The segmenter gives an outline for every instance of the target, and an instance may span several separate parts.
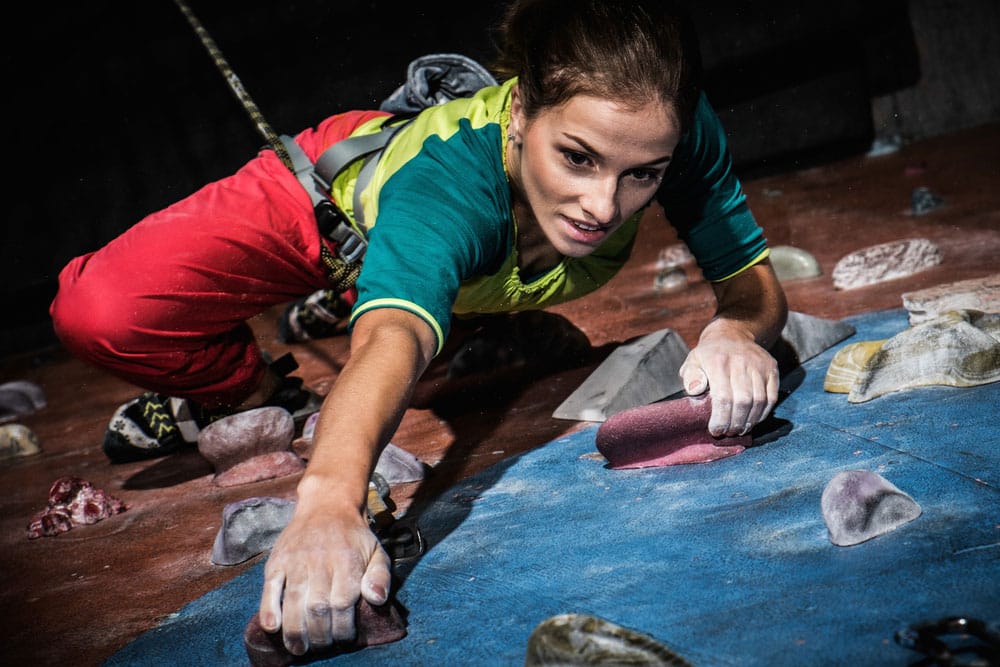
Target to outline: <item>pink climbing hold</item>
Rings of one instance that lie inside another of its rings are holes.
[[[213,482],[218,486],[227,487],[251,483],[298,473],[304,469],[304,462],[292,449],[291,445],[295,430],[294,418],[288,411],[280,407],[268,406],[234,414],[212,423],[198,433],[198,448],[203,457],[212,464],[216,472]]]
[[[608,418],[599,428],[596,435],[597,449],[608,461],[611,468],[618,469],[652,467],[713,461],[741,453],[753,441],[749,435],[716,438],[707,430],[711,412],[711,401],[708,394],[655,403],[622,411]]]

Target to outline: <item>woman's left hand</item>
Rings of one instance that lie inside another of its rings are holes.
[[[776,360],[736,324],[719,319],[710,323],[703,332],[697,345],[689,354],[680,370],[681,378],[688,395],[697,395],[711,389],[712,413],[709,423],[709,430],[714,437],[744,435],[768,415],[776,403],[778,394],[778,373]]]
[[[777,362],[765,348],[777,341],[787,316],[787,305],[783,291],[768,261],[764,260],[728,279],[712,285],[718,302],[716,316],[702,331],[697,345],[689,354],[679,372],[688,395],[697,395],[710,390],[712,402],[709,430],[715,437],[742,435],[766,418],[777,402],[779,381]]]

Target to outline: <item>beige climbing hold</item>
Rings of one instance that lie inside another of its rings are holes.
[[[824,381],[824,390],[833,393],[849,393],[854,383],[873,355],[880,349],[887,339],[863,341],[846,345],[837,351],[830,363]]]
[[[940,316],[948,311],[966,309],[994,313],[1000,312],[1000,273],[988,276],[943,284],[920,290],[901,294],[903,305],[909,313],[909,324],[915,325]]]
[[[0,425],[0,460],[33,455],[41,451],[39,440],[36,434],[26,426],[18,423]]]
[[[528,639],[524,663],[525,667],[563,667],[595,665],[643,665],[651,667],[690,667],[690,663],[670,647],[651,636],[595,616],[573,613],[567,613],[550,617],[537,625]]]
[[[832,362],[824,388],[849,386],[848,402],[864,402],[885,394],[905,389],[930,386],[972,387],[1000,380],[1000,315],[971,310],[951,311],[940,317],[912,327],[888,339],[870,355],[868,349],[840,350]]]
[[[822,273],[819,263],[813,255],[802,249],[792,246],[780,245],[771,248],[769,258],[776,275],[780,281],[811,278],[818,276]]]
[[[686,273],[682,268],[676,266],[671,268],[666,268],[659,271],[654,281],[654,288],[661,291],[677,291],[683,289],[688,285],[688,281]]]
[[[927,238],[913,238],[866,247],[847,255],[839,260],[832,273],[833,286],[838,289],[852,289],[908,276],[930,268],[943,262],[943,256],[938,246]]]
[[[680,267],[694,262],[695,258],[685,244],[681,243],[677,243],[661,249],[659,253],[656,265],[657,269],[670,269]]]

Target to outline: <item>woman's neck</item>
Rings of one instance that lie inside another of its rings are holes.
[[[518,257],[517,264],[522,275],[529,277],[536,276],[548,271],[560,263],[564,258],[549,242],[540,228],[529,208],[515,195],[512,203],[515,223],[517,229],[516,240]]]

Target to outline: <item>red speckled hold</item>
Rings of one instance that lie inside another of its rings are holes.
[[[711,401],[708,394],[655,403],[622,411],[608,418],[599,428],[596,435],[597,449],[608,461],[611,468],[619,469],[663,466],[680,464],[709,462],[741,453],[752,441],[750,435],[714,438],[707,429],[711,413]]]
[[[53,536],[69,530],[78,525],[89,525],[124,511],[126,507],[122,501],[93,486],[89,481],[73,476],[65,476],[57,479],[50,488],[47,507],[33,516],[28,525],[28,539],[34,539],[45,536]]]

